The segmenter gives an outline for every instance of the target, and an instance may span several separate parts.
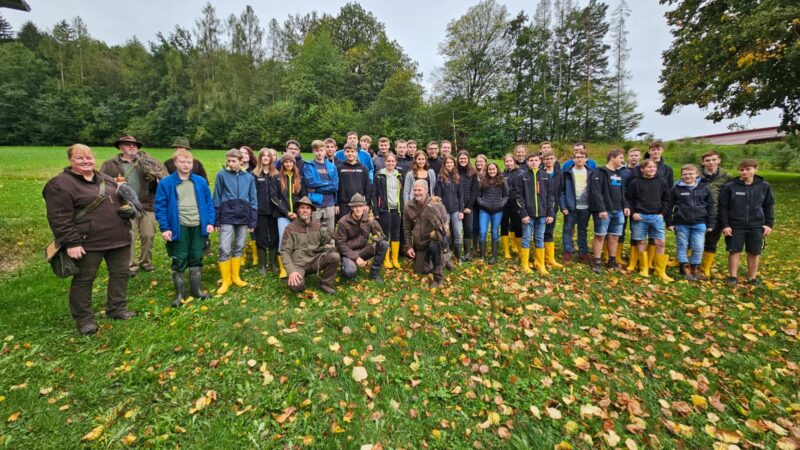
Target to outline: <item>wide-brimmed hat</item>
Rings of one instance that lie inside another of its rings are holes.
[[[307,205],[311,207],[313,212],[315,209],[316,211],[316,207],[308,197],[309,196],[303,196],[299,201],[295,202],[296,207],[297,206],[302,205]]]
[[[143,144],[137,140],[136,139],[136,138],[130,135],[127,135],[120,137],[114,144],[115,147],[119,148],[120,144],[125,143],[131,143],[135,144],[138,148],[142,148]]]
[[[191,148],[190,143],[188,139],[184,137],[176,137],[174,142],[171,147],[180,147],[185,148],[191,150]]]
[[[350,207],[364,206],[367,205],[366,201],[364,196],[358,193],[357,193],[352,196],[348,205]]]

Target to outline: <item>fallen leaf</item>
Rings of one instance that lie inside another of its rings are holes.
[[[127,435],[120,439],[120,441],[123,445],[128,446],[129,446],[135,442],[137,438],[134,434],[130,433],[127,434]]]
[[[368,374],[366,368],[362,366],[354,366],[352,372],[352,377],[355,381],[360,383],[362,381],[367,379],[368,378]]]
[[[545,411],[546,415],[552,419],[557,420],[561,419],[562,418],[562,414],[561,413],[558,409],[550,407],[547,407]]]
[[[7,422],[10,423],[16,422],[21,416],[21,411],[18,411],[13,413],[8,417]]]
[[[100,437],[103,433],[104,429],[104,425],[99,425],[82,437],[81,441],[93,441]]]
[[[277,415],[278,416],[273,415],[277,423],[282,425],[285,422],[296,412],[297,408],[290,406],[283,410],[281,414]]]

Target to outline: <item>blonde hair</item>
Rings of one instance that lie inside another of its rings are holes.
[[[324,142],[321,140],[315,140],[311,142],[311,146],[312,150],[316,150],[323,147],[324,146]]]
[[[84,144],[76,143],[68,148],[67,153],[68,158],[70,158],[74,155],[79,154],[84,154],[82,155],[88,154],[94,157],[93,151],[90,147]]]
[[[181,157],[186,157],[194,159],[192,153],[188,150],[184,148],[183,148],[176,150],[173,155],[172,160],[177,163],[177,159]]]

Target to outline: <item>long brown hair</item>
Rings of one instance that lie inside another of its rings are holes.
[[[449,182],[451,181],[457,184],[460,182],[460,176],[458,170],[457,161],[450,154],[444,157],[441,170],[439,175],[440,179],[444,182]],[[453,160],[453,169],[449,171],[446,168],[447,161]]]
[[[486,169],[488,168],[489,162],[488,158],[483,154],[478,154],[475,159],[476,161],[475,167],[478,177],[481,178],[485,176],[486,174]],[[483,159],[486,163],[483,170],[482,171],[477,169],[477,160],[479,159]]]
[[[456,164],[457,169],[461,167],[458,163],[458,159],[463,155],[467,156],[466,174],[468,177],[472,177],[476,175],[476,170],[470,161],[470,157],[468,151],[464,150],[460,150],[457,155]]]
[[[269,148],[261,148],[258,154],[256,166],[252,173],[258,176],[262,176],[263,173],[266,176],[273,176],[278,173],[274,165],[274,156],[276,153],[271,152]],[[271,159],[269,166],[264,166],[262,162],[263,156],[268,154]]]
[[[492,162],[492,163],[487,164],[485,174],[480,183],[481,189],[485,189],[492,186],[503,186],[505,182],[503,178],[500,170],[497,164]],[[497,175],[493,177],[488,176],[488,170],[489,166],[495,166],[497,170]]]
[[[292,178],[292,191],[295,195],[299,194],[301,189],[301,185],[300,174],[297,162],[293,161]],[[282,160],[281,165],[281,169],[279,175],[280,184],[282,192],[286,192],[287,188],[286,185],[286,181],[287,177],[285,173],[286,172]]]
[[[416,172],[416,171],[421,169],[426,171],[429,169],[428,160],[428,156],[425,152],[421,150],[417,150],[414,155],[411,168],[412,172]],[[423,167],[418,167],[416,162],[419,155],[421,155],[425,157],[425,162]]]

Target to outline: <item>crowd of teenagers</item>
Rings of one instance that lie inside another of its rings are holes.
[[[535,152],[521,144],[503,158],[503,170],[481,153],[472,158],[465,149],[455,150],[449,141],[429,142],[423,152],[414,141],[379,139],[374,151],[371,137],[349,132],[342,150],[332,138],[310,142],[314,158],[304,162],[299,141],[287,141],[283,154],[266,147],[256,153],[248,146],[228,150],[211,192],[204,166],[193,157],[188,139],[176,138],[174,155],[162,164],[141,150],[143,144],[128,134],[114,142],[120,153],[97,168],[92,149],[79,143],[68,148],[69,165],[43,188],[48,220],[56,240],[80,268],[72,279],[69,294],[70,310],[81,334],[94,334],[97,330],[92,309],[92,285],[103,259],[109,272],[107,318],[126,320],[136,315],[127,308],[127,281],[139,271],[153,271],[152,252],[157,226],[170,257],[175,296],[171,304],[177,308],[189,298],[209,298],[201,286],[203,257],[210,252],[209,234],[219,232],[217,296],[249,284],[241,276],[242,267],[251,260],[261,276],[276,274],[292,292],[303,291],[309,276],[318,275],[320,291],[335,294],[337,272],[345,280],[353,280],[361,268],[379,283],[386,270],[403,270],[401,256],[413,261],[408,270],[431,276],[430,288],[440,287],[443,271],[477,257],[489,264],[518,257],[519,265],[508,268],[541,276],[574,263],[587,263],[595,273],[616,269],[672,283],[667,267],[678,266],[679,276],[692,281],[709,280],[719,238],[724,235],[728,254],[727,284],[736,286],[741,252],[747,252],[746,283],[758,285],[757,270],[765,237],[772,231],[774,198],[770,185],[757,175],[758,163],[752,159],[739,162],[737,178],[723,170],[719,152],[704,153],[699,165],[682,165],[677,182],[672,168],[663,161],[663,143],[653,140],[644,154],[636,148],[611,150],[600,164],[589,158],[585,144],[574,144],[570,159],[560,163],[550,143],[544,141]],[[666,231],[675,231],[677,261],[670,261],[665,249]],[[560,262],[556,253],[556,222],[563,215]],[[626,229],[630,229],[629,262],[622,261]],[[590,219],[594,225],[591,246],[588,233]]]

